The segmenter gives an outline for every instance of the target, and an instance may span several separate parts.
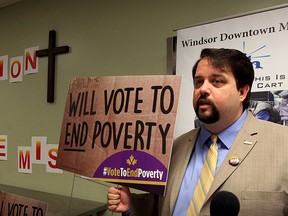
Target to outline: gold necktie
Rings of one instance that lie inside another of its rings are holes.
[[[194,193],[187,212],[186,216],[195,216],[199,215],[199,213],[202,207],[205,200],[207,194],[213,182],[216,169],[218,154],[217,136],[215,135],[210,136],[212,142],[209,149],[207,154],[206,159],[204,162],[201,173],[195,188]]]

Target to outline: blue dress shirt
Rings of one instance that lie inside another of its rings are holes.
[[[185,216],[187,211],[199,177],[201,172],[202,168],[204,162],[211,142],[210,139],[211,133],[207,129],[202,126],[198,137],[196,143],[194,152],[190,159],[186,169],[178,195],[174,209],[173,216]],[[216,174],[233,143],[245,120],[247,115],[248,110],[245,110],[237,121],[229,127],[217,135],[218,137],[218,159],[216,169]]]

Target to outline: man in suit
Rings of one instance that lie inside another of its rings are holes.
[[[194,85],[193,104],[195,112],[201,123],[201,127],[184,134],[175,140],[173,147],[166,194],[164,198],[149,194],[131,194],[128,188],[124,187],[118,189],[114,187],[109,188],[107,196],[108,209],[115,212],[119,212],[125,215],[146,215],[176,216],[197,215],[210,215],[210,203],[214,194],[220,191],[228,191],[234,193],[240,201],[240,216],[268,216],[288,215],[288,129],[281,125],[257,119],[248,111],[252,84],[254,79],[254,71],[251,62],[242,52],[232,49],[203,49],[200,58],[194,65],[192,73]],[[199,190],[197,185],[203,183],[201,171],[205,165],[207,156],[210,146],[209,136],[217,134],[217,160],[211,182],[200,204],[196,200],[194,193]]]

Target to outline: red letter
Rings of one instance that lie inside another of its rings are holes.
[[[30,147],[18,147],[18,172],[31,173],[32,173],[31,158],[31,153],[30,155],[31,149]]]

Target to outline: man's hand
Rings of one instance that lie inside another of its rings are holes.
[[[118,189],[114,187],[110,187],[108,190],[107,199],[108,210],[113,211],[111,212],[123,213],[127,212],[129,210],[131,202],[131,196],[129,188],[123,186],[123,187]]]

